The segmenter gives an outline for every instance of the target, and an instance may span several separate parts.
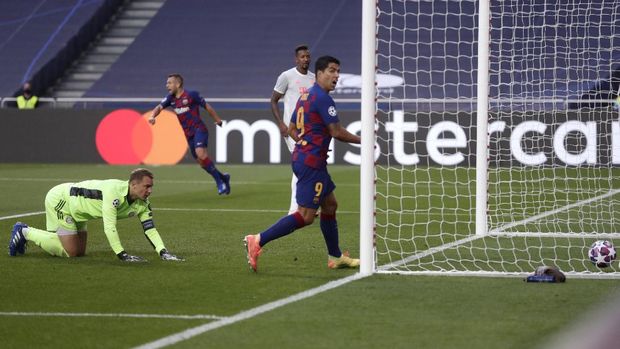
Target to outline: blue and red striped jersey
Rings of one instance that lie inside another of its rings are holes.
[[[184,90],[180,97],[178,98],[171,94],[167,95],[160,104],[164,108],[169,106],[172,107],[184,131],[186,137],[192,137],[196,131],[208,131],[200,116],[199,110],[200,106],[206,107],[206,101],[195,91]]]
[[[330,142],[332,138],[328,130],[327,125],[339,122],[334,100],[316,82],[309,91],[301,95],[291,116],[291,122],[295,124],[297,129],[300,140],[296,144],[292,157],[293,162],[301,162],[306,165],[314,168],[321,169],[326,167]]]

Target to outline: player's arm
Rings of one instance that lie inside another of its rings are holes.
[[[117,223],[117,206],[119,205],[120,199],[113,191],[102,190],[102,217],[104,229],[104,232],[112,249],[119,259],[130,262],[137,262],[146,261],[142,258],[137,256],[133,256],[126,253],[120,241],[116,227]]]
[[[360,144],[361,140],[360,136],[355,135],[349,132],[338,122],[336,123],[331,123],[327,125],[328,131],[331,136],[343,142]]]
[[[204,107],[207,111],[210,116],[214,121],[215,124],[219,126],[222,126],[222,121],[220,117],[213,107],[208,103],[205,100],[204,105]]]
[[[285,125],[281,116],[280,111],[278,104],[279,100],[285,95],[275,90],[272,92],[271,101],[270,99],[272,113],[280,130],[282,136],[285,137],[291,133],[287,129]]]
[[[277,123],[280,130],[282,136],[286,138],[288,131],[283,121],[278,104],[279,100],[284,96],[288,88],[288,81],[285,71],[279,75],[275,85],[273,89],[272,96],[270,101],[272,113]]]
[[[154,249],[159,255],[162,260],[183,261],[184,259],[180,257],[174,255],[167,251],[159,233],[155,228],[153,218],[153,214],[151,209],[150,204],[146,204],[141,212],[138,217],[140,219],[144,232],[145,236],[151,245]]]
[[[289,124],[288,131],[288,135],[296,142],[298,142],[300,139],[298,131],[294,122],[290,122]]]
[[[156,106],[151,112],[151,114],[149,118],[149,123],[153,125],[155,124],[155,119],[161,112],[164,109],[170,105],[170,100],[170,95],[163,99],[161,103]]]
[[[333,100],[328,95],[317,102],[317,109],[329,132],[330,136],[343,142],[360,144],[362,139],[358,136],[350,133],[340,124],[335,104]]]

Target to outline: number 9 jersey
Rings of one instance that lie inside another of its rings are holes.
[[[296,145],[292,157],[293,163],[298,162],[310,167],[317,169],[326,169],[329,147],[332,138],[328,130],[327,125],[339,122],[335,102],[328,93],[315,83],[307,93],[302,94],[297,102],[296,107],[291,117],[291,122],[295,124],[298,134],[299,140]]]

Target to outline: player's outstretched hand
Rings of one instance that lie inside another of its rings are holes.
[[[151,125],[154,125],[156,121],[155,122],[155,117],[150,117],[148,121]]]
[[[218,120],[214,122],[217,126],[221,127],[223,122],[221,121],[223,120],[219,119]]]
[[[127,254],[125,251],[123,251],[116,255],[121,260],[125,262],[147,262],[147,260],[141,257]]]
[[[185,261],[185,259],[179,256],[174,255],[169,252],[165,249],[162,249],[160,252],[160,258],[165,261]]]

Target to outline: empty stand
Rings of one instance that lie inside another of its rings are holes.
[[[86,97],[158,97],[166,94],[165,85],[166,75],[173,72],[181,73],[185,77],[187,88],[198,90],[207,97],[270,97],[278,74],[294,65],[294,47],[302,43],[310,45],[314,59],[327,53],[341,59],[343,73],[360,74],[361,22],[361,8],[359,2],[343,0],[321,0],[305,2],[280,0],[267,2],[233,0],[221,1],[184,0],[167,2],[133,43],[92,88],[86,93]]]
[[[53,88],[52,97],[82,97],[89,88],[99,79],[133,42],[143,29],[162,6],[165,0],[133,0],[120,8],[118,12],[111,20],[105,31],[99,36],[99,40],[93,43],[88,51],[84,53],[62,80]]]
[[[55,57],[68,41],[92,16],[104,1],[100,0],[81,1],[69,0],[55,0],[53,1],[3,1],[0,13],[0,77],[0,96],[12,96],[20,87],[23,81],[30,79],[42,66]],[[36,92],[41,93],[39,86],[34,86]]]

